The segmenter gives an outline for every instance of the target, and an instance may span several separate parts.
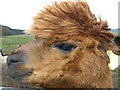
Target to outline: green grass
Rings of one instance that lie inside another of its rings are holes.
[[[29,35],[14,35],[10,36],[3,36],[1,39],[0,37],[0,41],[2,41],[2,44],[0,44],[0,48],[1,46],[4,54],[8,54],[18,48],[19,45],[22,45],[31,41],[34,40],[34,37]]]

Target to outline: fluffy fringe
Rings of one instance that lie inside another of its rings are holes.
[[[30,30],[27,31],[27,33],[31,34],[39,38],[49,38],[51,36],[56,35],[60,36],[61,35],[74,35],[72,36],[78,35],[78,39],[80,36],[80,35],[89,36],[93,38],[99,42],[105,45],[110,47],[110,48],[115,45],[111,44],[112,42],[113,44],[112,40],[114,37],[114,35],[113,34],[109,32],[110,28],[108,28],[108,26],[107,21],[104,21],[100,18],[99,22],[93,13],[91,12],[87,2],[86,2],[79,0],[81,2],[63,2],[59,3],[55,2],[53,5],[45,7],[35,18],[34,16],[34,22]]]

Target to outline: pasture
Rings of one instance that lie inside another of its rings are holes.
[[[29,35],[13,35],[9,36],[4,36],[0,38],[0,39],[2,42],[2,44],[0,44],[0,48],[1,46],[4,54],[8,54],[13,51],[17,48],[20,46],[18,45],[22,45],[31,41],[34,40],[34,37]]]

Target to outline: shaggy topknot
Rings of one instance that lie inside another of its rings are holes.
[[[109,32],[110,28],[108,28],[107,22],[100,19],[98,23],[97,19],[93,13],[91,12],[87,2],[65,2],[57,3],[55,2],[52,6],[48,6],[44,8],[44,10],[39,13],[38,14],[35,18],[34,16],[34,24],[33,24],[31,29],[27,31],[29,33],[36,36],[38,38],[49,38],[51,36],[58,35],[58,37],[65,35],[69,35],[69,39],[72,36],[77,36],[79,38],[80,35],[83,35],[87,37],[91,37],[99,42],[101,42],[102,46],[107,45],[107,47],[112,46],[109,44],[113,41],[111,41],[114,37],[114,35],[113,34]],[[64,37],[65,39],[65,36]]]

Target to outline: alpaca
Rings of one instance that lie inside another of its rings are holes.
[[[112,77],[110,69],[108,67],[108,63],[110,62],[108,56],[105,52],[109,49],[112,50],[116,49],[116,48],[112,42],[113,37],[115,36],[113,34],[109,32],[110,28],[108,28],[107,21],[104,21],[100,18],[99,22],[93,13],[91,12],[87,2],[80,1],[82,2],[66,2],[56,3],[56,2],[52,5],[51,6],[47,6],[35,17],[34,18],[34,22],[30,30],[27,30],[26,32],[35,36],[35,40],[20,47],[15,51],[10,54],[7,59],[7,67],[8,65],[7,71],[10,77],[22,84],[29,84],[34,87],[51,88],[113,88],[112,81]]]

